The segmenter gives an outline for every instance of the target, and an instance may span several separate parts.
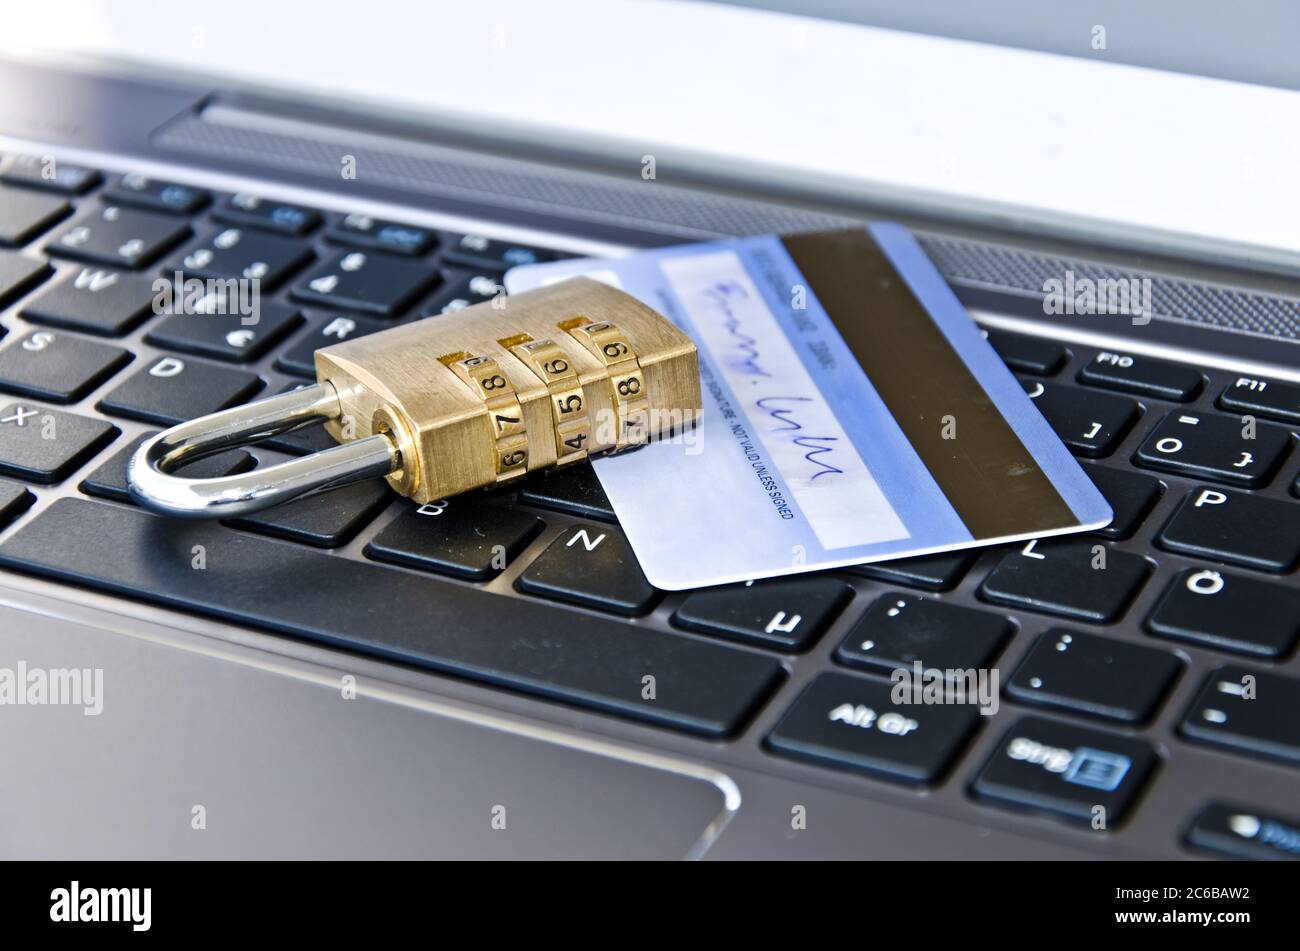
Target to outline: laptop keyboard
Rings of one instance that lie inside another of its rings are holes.
[[[775,767],[856,774],[865,783],[930,787],[957,785],[976,808],[1026,810],[1085,825],[1104,804],[1112,826],[1141,820],[1143,797],[1171,760],[1198,745],[1225,752],[1225,760],[1300,765],[1300,583],[1300,486],[1292,427],[1300,422],[1300,386],[992,330],[989,340],[1116,510],[1113,525],[1092,535],[931,556],[696,592],[662,593],[647,583],[589,464],[535,474],[507,488],[416,507],[376,480],[221,524],[171,522],[133,507],[125,490],[125,461],[146,432],[310,381],[315,348],[494,298],[509,266],[563,256],[557,251],[238,194],[60,164],[52,178],[37,160],[12,157],[0,170],[0,520],[2,567],[310,640],[677,732],[728,744],[757,743]],[[258,277],[264,297],[258,325],[153,314],[153,279],[178,272],[198,278]],[[999,668],[1003,708],[989,719],[969,705],[891,705],[889,673],[918,661],[935,668]],[[194,464],[193,474],[221,475],[332,444],[318,429]]]

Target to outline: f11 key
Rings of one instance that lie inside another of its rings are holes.
[[[1282,382],[1249,377],[1240,377],[1219,396],[1219,407],[1243,413],[1256,413],[1261,416],[1288,422],[1300,422],[1300,384]]]

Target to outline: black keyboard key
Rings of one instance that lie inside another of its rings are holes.
[[[226,360],[243,362],[258,358],[286,336],[302,321],[297,309],[276,302],[258,301],[255,313],[245,315],[232,298],[229,305],[223,305],[210,313],[173,313],[150,330],[146,337],[147,341],[159,347]]]
[[[1219,395],[1219,407],[1242,414],[1256,414],[1263,417],[1294,423],[1300,422],[1300,384],[1252,377],[1239,377]]]
[[[648,612],[660,594],[646,579],[628,543],[620,530],[611,526],[577,525],[566,529],[518,578],[516,585],[519,591],[633,617]]]
[[[4,307],[42,281],[53,271],[45,262],[25,257],[15,252],[0,251],[0,307]]]
[[[855,566],[842,569],[853,574],[897,584],[937,591],[951,589],[961,580],[975,560],[976,554],[969,551],[954,551],[944,553]]]
[[[106,395],[97,406],[106,413],[167,425],[171,425],[242,403],[259,391],[264,383],[254,374],[187,358],[164,356],[138,371]]]
[[[1006,554],[980,587],[980,596],[992,602],[1097,623],[1106,623],[1120,616],[1144,584],[1151,569],[1147,561],[1139,555],[1123,552],[1093,542],[1070,541],[1031,542],[1023,548]]]
[[[331,315],[312,319],[309,327],[290,345],[278,355],[275,367],[285,372],[315,379],[314,354],[316,350],[373,333],[384,328],[388,325],[366,318],[344,315]]]
[[[1084,384],[1172,401],[1185,402],[1192,400],[1200,393],[1203,383],[1201,372],[1193,367],[1151,359],[1140,355],[1107,351],[1101,351],[1078,373],[1078,380]]]
[[[522,503],[563,512],[585,518],[590,518],[616,523],[616,516],[590,463],[583,461],[564,466],[540,471],[529,475],[518,483],[518,500]]]
[[[285,202],[280,202],[245,193],[240,193],[231,196],[213,209],[212,216],[219,221],[251,228],[296,236],[304,235],[317,226],[321,219],[319,213],[311,209]]]
[[[115,267],[139,270],[191,235],[189,225],[172,217],[107,204],[82,212],[55,232],[45,244],[45,252],[53,256],[68,258]]]
[[[1214,802],[1204,808],[1193,820],[1186,837],[1189,845],[1235,859],[1272,861],[1277,860],[1300,861],[1300,819],[1287,818],[1252,807]]]
[[[85,493],[124,502],[132,502],[127,483],[127,467],[130,460],[143,441],[157,431],[141,434],[92,471],[80,484],[79,488]],[[214,478],[246,471],[254,467],[256,461],[249,453],[242,450],[228,450],[179,467],[175,473],[187,478]]]
[[[1147,622],[1148,629],[1157,636],[1194,643],[1221,650],[1273,658],[1289,654],[1300,637],[1300,591],[1237,574],[1207,569],[1187,569],[1171,582]]]
[[[138,174],[127,174],[103,193],[104,200],[117,204],[129,205],[151,211],[187,215],[198,211],[210,202],[212,196],[207,191],[182,184],[149,178]]]
[[[988,668],[1002,650],[1013,631],[1013,625],[1004,616],[891,591],[876,600],[838,647],[835,656],[840,663],[887,675],[900,668],[911,670],[918,661],[924,669],[963,670]]]
[[[310,261],[313,256],[309,245],[292,239],[238,228],[228,228],[205,237],[196,245],[170,261],[166,269],[180,271],[190,277],[220,280],[231,278],[259,281],[259,291],[268,293]]]
[[[310,272],[293,290],[294,296],[303,300],[330,307],[361,311],[382,316],[393,316],[404,310],[439,279],[437,271],[426,265],[368,252],[354,251],[339,255]]]
[[[265,441],[261,444],[275,450],[294,455],[305,455],[329,449],[338,444],[321,425],[314,425],[290,432]]]
[[[1130,471],[1085,464],[1084,471],[1102,493],[1113,510],[1114,516],[1110,525],[1094,533],[1113,540],[1132,537],[1161,496],[1163,489],[1161,484],[1157,479]]]
[[[782,755],[907,784],[924,785],[936,783],[947,771],[979,725],[979,707],[973,704],[894,704],[891,683],[838,673],[819,675],[799,696],[765,741],[770,749]]]
[[[108,336],[123,336],[151,314],[155,295],[151,282],[147,277],[85,266],[46,288],[23,307],[21,314],[28,321]]]
[[[349,648],[563,702],[707,736],[734,734],[782,679],[782,666],[774,659],[745,650],[484,591],[366,561],[358,561],[207,523],[170,521],[133,508],[76,499],[59,499],[0,545],[0,564],[11,568]],[[192,571],[190,551],[195,543],[206,546],[206,571]]]
[[[1235,753],[1278,760],[1300,767],[1300,679],[1234,666],[1224,666],[1209,675],[1181,723],[1180,732],[1190,740],[1225,748]]]
[[[444,285],[428,302],[420,307],[421,316],[432,316],[454,312],[479,303],[490,301],[506,293],[499,276],[491,274],[469,274],[460,272],[444,274]]]
[[[1098,635],[1055,629],[1040,635],[1007,684],[1006,693],[1015,701],[1131,724],[1143,723],[1150,719],[1182,670],[1182,663],[1173,653]]]
[[[1140,416],[1138,405],[1135,401],[1121,397],[1094,393],[1078,388],[1036,382],[1024,384],[1026,391],[1060,438],[1074,453],[1087,457],[1099,457],[1112,453]]]
[[[0,351],[0,389],[49,401],[66,403],[79,399],[131,360],[131,354],[120,348],[86,340],[60,332],[38,330],[14,339]]]
[[[450,242],[442,257],[449,262],[472,268],[483,268],[501,271],[517,266],[554,260],[554,253],[546,250],[505,241],[492,240],[480,235],[471,234],[458,237]]]
[[[1135,463],[1144,467],[1251,488],[1260,487],[1269,480],[1289,451],[1292,438],[1288,431],[1267,424],[1250,426],[1238,419],[1223,416],[1173,411],[1167,415],[1145,440],[1135,456]]]
[[[51,484],[62,480],[117,435],[118,429],[107,422],[25,403],[10,403],[0,408],[0,472],[32,482]]]
[[[50,156],[16,156],[0,170],[0,180],[25,187],[34,188],[69,196],[83,194],[101,182],[103,177],[98,171],[74,164],[60,161]]]
[[[1162,548],[1175,552],[1277,573],[1289,572],[1300,560],[1300,507],[1290,502],[1273,500],[1238,492],[1198,486],[1189,493],[1163,528],[1157,539]]]
[[[338,444],[328,433],[322,425],[311,425],[264,441],[260,444],[270,449],[296,455],[303,455],[325,450]],[[284,394],[311,384],[295,382],[282,387],[279,392]]]
[[[496,576],[522,552],[543,530],[544,522],[535,516],[480,498],[464,496],[419,506],[409,505],[367,545],[366,554],[375,559],[447,574],[472,581],[486,581]]]
[[[33,504],[35,497],[23,485],[5,480],[0,480],[0,527],[7,525]]]
[[[229,524],[233,527],[324,548],[338,547],[347,543],[397,497],[384,480],[372,479],[298,499],[230,520]],[[259,453],[263,465],[271,465],[286,459],[264,451]]]
[[[972,792],[978,797],[1003,805],[1051,814],[1095,828],[1109,828],[1122,822],[1159,762],[1156,752],[1146,741],[1036,717],[1024,717],[1007,732],[974,782]]]
[[[851,586],[832,578],[806,577],[765,581],[707,589],[691,593],[673,615],[673,623],[685,629],[719,636],[783,651],[794,652],[809,649],[841,612],[853,595]]]
[[[65,201],[58,198],[11,188],[0,187],[0,246],[17,247],[26,244],[71,213],[71,206]]]
[[[359,214],[350,214],[343,217],[328,233],[329,239],[336,242],[366,249],[410,256],[419,256],[429,251],[437,242],[437,235],[431,230],[415,226],[407,225]]]
[[[1068,356],[1065,347],[1050,340],[990,329],[987,333],[987,339],[1002,360],[1014,371],[1043,376],[1053,375],[1062,367]]]

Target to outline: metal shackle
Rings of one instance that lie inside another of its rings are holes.
[[[313,493],[371,478],[385,476],[401,467],[401,454],[393,440],[384,434],[369,435],[307,456],[229,476],[210,478],[187,478],[173,473],[179,466],[234,448],[254,444],[293,430],[339,418],[343,413],[335,387],[327,381],[181,423],[144,441],[128,464],[127,481],[131,497],[146,509],[174,517],[200,519],[239,516]]]

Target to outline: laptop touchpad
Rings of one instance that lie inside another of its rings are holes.
[[[11,858],[367,858],[681,857],[698,852],[720,828],[727,814],[722,791],[708,779],[638,762],[632,750],[596,751],[532,735],[446,707],[411,705],[361,695],[346,700],[340,683],[318,681],[0,605],[0,674],[17,690],[0,705],[0,761],[6,763],[0,795],[0,855]],[[44,679],[43,700],[32,686]],[[202,638],[177,641],[202,647]]]

